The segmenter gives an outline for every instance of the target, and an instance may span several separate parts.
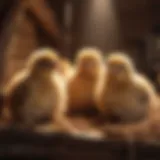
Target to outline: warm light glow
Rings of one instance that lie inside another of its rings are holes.
[[[92,0],[91,5],[95,10],[96,8],[96,13],[99,14],[103,12],[106,12],[106,9],[111,8],[111,4],[110,3],[111,0]]]
[[[72,4],[69,0],[69,3],[68,0],[65,6],[65,7],[64,11],[65,10],[64,14],[64,18],[65,26],[66,28],[70,28],[71,27],[72,19]]]
[[[87,14],[83,16],[84,18],[85,27],[87,27],[87,29],[84,28],[84,36],[89,36],[89,38],[86,37],[85,39],[89,39],[92,41],[91,44],[96,45],[98,40],[98,47],[106,48],[105,46],[107,45],[107,48],[112,48],[110,49],[114,48],[113,45],[118,44],[119,30],[118,32],[119,26],[118,24],[116,12],[114,7],[113,0],[88,0],[88,4],[84,12],[87,13]]]

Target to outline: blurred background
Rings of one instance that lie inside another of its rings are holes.
[[[0,81],[1,85],[7,82],[15,72],[23,68],[27,58],[33,50],[39,47],[52,47],[57,49],[64,57],[68,57],[73,60],[75,54],[78,49],[85,46],[94,46],[100,48],[105,54],[117,50],[125,51],[135,60],[137,68],[143,73],[147,74],[155,83],[158,88],[158,76],[160,72],[160,0],[0,0],[0,73]]]

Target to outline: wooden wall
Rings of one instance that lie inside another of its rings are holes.
[[[2,86],[8,82],[15,73],[25,67],[26,61],[31,52],[39,47],[52,47],[60,49],[61,46],[60,41],[64,42],[61,38],[62,35],[60,35],[63,30],[63,17],[63,3],[44,3],[46,7],[43,7],[43,2],[47,2],[42,0],[41,1],[37,0],[39,1],[34,1],[33,5],[28,7],[28,3],[23,3],[26,1],[18,2],[15,7],[11,6],[12,10],[11,15],[7,16],[8,20],[6,24],[4,21],[0,21],[5,25],[2,28],[3,35],[0,39],[1,60],[1,64],[3,63],[3,66],[1,65],[1,77],[0,81]],[[37,5],[36,2],[42,2]],[[47,13],[46,8],[48,11]],[[49,12],[52,11],[54,12]]]
[[[49,8],[53,10],[55,14],[54,16],[53,23],[56,21],[56,24],[60,33],[60,37],[53,36],[49,34],[44,31],[44,27],[41,27],[40,24],[34,22],[34,17],[31,22],[31,20],[25,19],[24,25],[21,25],[22,30],[19,33],[23,30],[27,31],[27,27],[31,27],[25,35],[21,34],[20,39],[20,43],[22,39],[33,49],[39,46],[51,46],[55,47],[54,41],[58,40],[58,47],[62,54],[73,58],[77,50],[78,49],[84,46],[95,46],[101,49],[106,53],[119,49],[121,50],[125,50],[135,59],[137,66],[141,71],[147,73],[150,69],[152,73],[151,65],[155,62],[149,62],[152,58],[154,54],[150,54],[155,46],[150,44],[153,43],[152,38],[154,39],[154,36],[152,34],[153,30],[160,30],[160,1],[158,0],[63,0],[59,1],[59,0],[50,1],[48,0]],[[29,49],[23,51],[23,47],[21,44],[22,52],[18,53],[17,52],[13,62],[13,54],[8,54],[13,52],[12,48],[8,49],[9,51],[5,52],[1,51],[1,65],[3,61],[4,62],[6,78],[10,79],[11,75],[16,71],[22,68],[27,57],[30,53]],[[67,31],[65,24],[65,6],[67,2],[72,4],[72,21],[71,28]],[[4,61],[3,57],[5,57],[9,61]],[[66,42],[70,38],[71,43]],[[17,58],[16,57],[21,57],[21,59]],[[32,36],[29,37],[30,33]],[[8,68],[6,67],[8,63]],[[147,59],[149,56],[149,60]]]
[[[92,1],[88,0],[79,0],[75,1],[73,0],[73,11],[74,16],[73,21],[73,30],[72,28],[73,34],[73,54],[79,47],[86,46],[96,46],[102,49],[105,53],[119,49],[126,50],[135,60],[139,69],[146,72],[147,68],[146,49],[146,40],[149,35],[152,31],[153,27],[160,23],[159,17],[160,13],[160,1],[156,0],[99,0],[99,5],[96,1],[97,8],[93,8],[93,4],[95,0]],[[98,18],[97,14],[101,14]],[[97,9],[99,6],[99,10]]]

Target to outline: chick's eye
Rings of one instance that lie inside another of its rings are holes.
[[[59,66],[57,62],[53,61],[52,63],[52,67],[57,68]]]
[[[86,61],[83,61],[81,64],[82,67],[88,68],[90,66],[90,62]]]
[[[53,67],[53,62],[49,62],[47,63],[48,62],[44,63],[44,66],[47,67]]]
[[[108,68],[109,71],[115,74],[119,73],[123,71],[124,71],[124,67],[119,65],[109,65]]]
[[[88,66],[90,67],[94,67],[96,65],[95,62],[90,61],[89,63],[88,61]]]
[[[123,65],[120,65],[116,67],[120,69],[118,70],[125,70],[125,67]]]
[[[40,66],[44,68],[47,68],[45,67],[49,68],[53,68],[57,67],[57,63],[54,61],[43,61],[39,63]]]

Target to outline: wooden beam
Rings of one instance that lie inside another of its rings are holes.
[[[28,8],[36,17],[41,23],[43,27],[48,33],[54,37],[60,37],[60,31],[58,26],[56,20],[54,13],[48,5],[47,7],[47,4],[45,0],[26,0],[28,7]]]

